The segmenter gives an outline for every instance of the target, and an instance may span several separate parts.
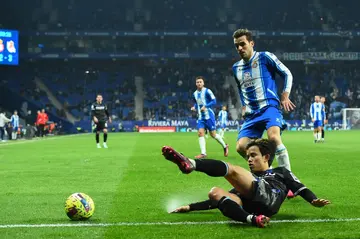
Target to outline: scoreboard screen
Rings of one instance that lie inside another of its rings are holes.
[[[19,36],[18,31],[12,30],[0,29],[0,65],[18,65],[19,61],[19,57],[18,38]]]

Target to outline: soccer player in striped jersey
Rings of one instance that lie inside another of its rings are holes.
[[[12,139],[15,140],[17,139],[17,133],[19,126],[19,117],[17,112],[15,109],[13,116],[12,114],[10,121],[11,119],[12,133]]]
[[[197,90],[193,94],[193,98],[195,102],[194,106],[190,108],[193,111],[197,111],[198,115],[197,127],[198,131],[199,142],[201,153],[194,158],[199,159],[207,157],[206,150],[206,142],[204,137],[206,128],[209,131],[212,138],[216,139],[219,144],[223,147],[224,152],[224,156],[227,157],[228,155],[228,145],[224,141],[220,135],[216,133],[215,119],[215,115],[211,107],[213,107],[216,103],[216,99],[213,93],[210,89],[204,87],[204,77],[198,76],[196,79],[196,84]]]
[[[242,113],[244,121],[237,139],[237,152],[246,159],[246,146],[252,138],[261,138],[265,129],[269,139],[275,142],[277,146],[275,155],[278,161],[278,166],[291,170],[288,152],[281,139],[281,133],[287,126],[282,116],[281,107],[288,112],[296,108],[289,98],[292,86],[293,76],[287,67],[273,54],[269,52],[256,52],[254,49],[254,40],[251,32],[246,29],[239,29],[234,32],[233,37],[235,47],[242,60],[235,63],[232,68],[233,72],[238,88],[242,105]],[[281,75],[285,82],[284,87],[280,98],[277,93],[277,87],[275,83],[275,74]],[[291,191],[288,196],[292,197]]]
[[[287,111],[293,110],[295,106],[288,97],[291,91],[293,78],[291,73],[287,67],[273,54],[269,52],[258,52],[254,51],[254,43],[251,32],[246,29],[238,29],[233,35],[235,47],[242,59],[233,65],[233,71],[238,88],[242,105],[242,114],[245,121],[238,136],[237,149],[238,153],[246,158],[245,149],[247,144],[251,138],[261,138],[265,129],[269,139],[275,141],[277,146],[276,155],[279,165],[285,167],[290,171],[290,165],[288,153],[281,139],[281,131],[286,128],[286,124],[282,116],[280,109],[281,107]],[[275,74],[279,74],[285,81],[284,87],[281,98],[277,95],[277,88],[275,82]]]
[[[317,94],[315,97],[315,102],[311,104],[310,109],[310,114],[312,121],[314,125],[314,142],[316,143],[320,141],[321,139],[321,129],[323,125],[323,122],[325,118],[325,111],[323,103],[321,103],[320,98]]]
[[[222,106],[222,110],[220,111],[218,115],[218,119],[220,123],[220,135],[223,139],[224,137],[224,135],[226,126],[228,119],[228,112],[225,110],[227,109],[226,106]]]

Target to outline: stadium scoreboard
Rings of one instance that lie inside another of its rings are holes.
[[[15,30],[12,30],[0,29],[0,65],[18,65],[19,61],[19,51],[18,44],[19,32]]]

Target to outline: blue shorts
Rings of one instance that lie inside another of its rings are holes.
[[[226,123],[221,123],[220,126],[221,130],[222,129],[226,128]]]
[[[197,129],[203,128],[209,130],[210,132],[216,130],[216,124],[215,119],[209,118],[211,119],[203,120],[198,120],[197,123]]]
[[[246,119],[245,120],[239,132],[237,140],[244,137],[253,138],[261,138],[263,134],[263,132],[273,126],[277,126],[279,127],[281,131],[285,129],[286,129],[287,125],[283,118],[281,111],[277,108],[272,106],[270,106],[257,113]]]
[[[13,126],[13,131],[18,131],[18,127],[16,125],[14,128]]]
[[[323,126],[323,121],[321,120],[315,120],[314,123],[314,128],[317,128]]]

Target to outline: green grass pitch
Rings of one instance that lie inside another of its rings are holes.
[[[268,228],[260,229],[245,225],[223,224],[207,224],[202,222],[228,221],[218,210],[185,214],[168,214],[166,209],[206,198],[208,192],[212,186],[231,188],[223,178],[212,178],[197,172],[187,175],[181,174],[175,165],[165,160],[161,154],[161,146],[170,145],[189,156],[198,155],[199,149],[196,133],[145,134],[133,133],[115,133],[109,135],[108,149],[96,149],[95,136],[88,134],[39,140],[5,143],[0,143],[0,203],[1,207],[0,220],[0,238],[188,238],[360,238],[360,204],[358,200],[360,193],[359,167],[360,163],[360,131],[335,131],[326,133],[326,144],[314,144],[312,132],[284,132],[283,139],[288,149],[294,174],[319,197],[331,200],[332,204],[324,208],[314,208],[300,197],[285,201],[279,213],[271,219],[275,221]],[[80,226],[78,222],[71,222],[64,213],[64,205],[66,198],[74,192],[84,192],[92,197],[96,206],[94,216],[85,223],[99,224],[91,227]],[[235,150],[236,133],[225,133],[226,140],[230,145],[230,154],[226,161],[246,167],[246,162],[238,156]],[[210,137],[207,141],[208,157],[224,160],[222,148]],[[137,224],[135,223],[178,222],[172,225],[150,224]],[[21,228],[7,228],[2,225],[13,225],[24,224]],[[331,222],[316,222],[315,219],[331,219]],[[355,221],[336,221],[333,219],[355,219]],[[199,222],[193,226],[182,222]],[[49,224],[65,224],[50,228]],[[30,225],[46,224],[40,227],[30,227]],[[126,222],[130,224],[111,224]]]

